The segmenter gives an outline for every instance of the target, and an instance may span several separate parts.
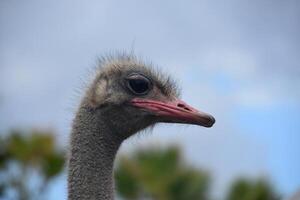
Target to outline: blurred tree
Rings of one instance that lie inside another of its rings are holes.
[[[118,164],[115,172],[116,184],[119,195],[125,199],[141,199],[170,200],[182,200],[191,199],[195,200],[199,199],[204,200],[208,200],[209,182],[209,177],[207,173],[200,170],[197,170],[186,165],[180,155],[179,149],[176,147],[172,147],[167,149],[159,149],[155,148],[137,151],[132,157],[121,157]]]
[[[277,200],[281,199],[274,191],[271,186],[268,182],[262,179],[255,180],[251,180],[243,178],[237,180],[235,180],[232,185],[227,196],[227,200]]]
[[[188,166],[182,158],[178,147],[175,146],[164,149],[158,148],[151,148],[137,151],[131,156],[122,156],[118,161],[115,173],[116,183],[118,194],[124,199],[137,200],[142,199],[165,200],[209,200],[210,179],[207,172]],[[62,172],[64,165],[64,158],[65,152],[61,150],[57,147],[53,133],[49,131],[34,130],[30,132],[15,131],[10,132],[6,137],[0,137],[0,199],[18,199],[22,200],[43,199],[44,192],[52,179]],[[238,179],[232,184],[228,193],[224,199],[229,200],[276,200],[280,199],[269,183],[262,179],[255,180],[245,179]]]
[[[54,135],[49,131],[34,130],[29,133],[15,130],[0,139],[0,198],[11,199],[29,200],[30,199],[42,199],[42,194],[51,179],[58,175],[63,170],[64,162],[64,152],[58,149],[55,143]]]

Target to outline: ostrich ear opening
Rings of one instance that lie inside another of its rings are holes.
[[[94,85],[89,91],[87,97],[88,95],[89,102],[91,106],[95,108],[98,107],[104,103],[107,97],[107,89],[108,83],[107,79],[105,79],[101,78],[103,79],[98,80]]]

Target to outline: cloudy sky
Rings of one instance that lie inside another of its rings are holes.
[[[0,129],[3,133],[14,127],[28,128],[33,127],[51,127],[55,129],[62,144],[67,145],[71,120],[80,96],[80,91],[91,70],[95,65],[97,56],[117,50],[133,51],[138,55],[157,64],[177,78],[182,86],[183,99],[196,107],[213,114],[218,121],[212,129],[174,125],[160,125],[151,134],[129,140],[122,146],[121,153],[149,143],[161,144],[176,143],[181,145],[188,161],[193,164],[211,171],[214,181],[214,194],[219,195],[226,190],[226,185],[236,176],[266,176],[286,196],[300,187],[300,63],[300,11],[300,2],[295,0],[279,1],[264,0],[244,1],[233,0],[227,1],[208,0],[204,1],[118,1],[112,0],[92,1],[46,1],[30,0],[25,2],[3,0],[0,5]],[[51,192],[50,199],[64,199],[66,193],[64,176],[56,181]]]

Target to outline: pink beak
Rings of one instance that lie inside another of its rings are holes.
[[[215,122],[215,121],[214,117],[210,115],[203,112],[199,111],[180,100],[177,100],[168,102],[164,102],[155,100],[151,100],[139,98],[135,98],[130,102],[135,106],[147,110],[153,113],[161,118],[161,122],[184,123],[189,124],[193,124],[202,126],[207,127],[212,127],[212,126]]]

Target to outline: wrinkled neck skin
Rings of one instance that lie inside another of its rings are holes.
[[[71,136],[71,145],[69,161],[68,180],[68,200],[113,200],[114,189],[113,178],[113,165],[116,153],[122,141],[127,138],[118,133],[117,127],[112,129],[114,121],[105,111],[91,109],[81,106],[74,120]]]

